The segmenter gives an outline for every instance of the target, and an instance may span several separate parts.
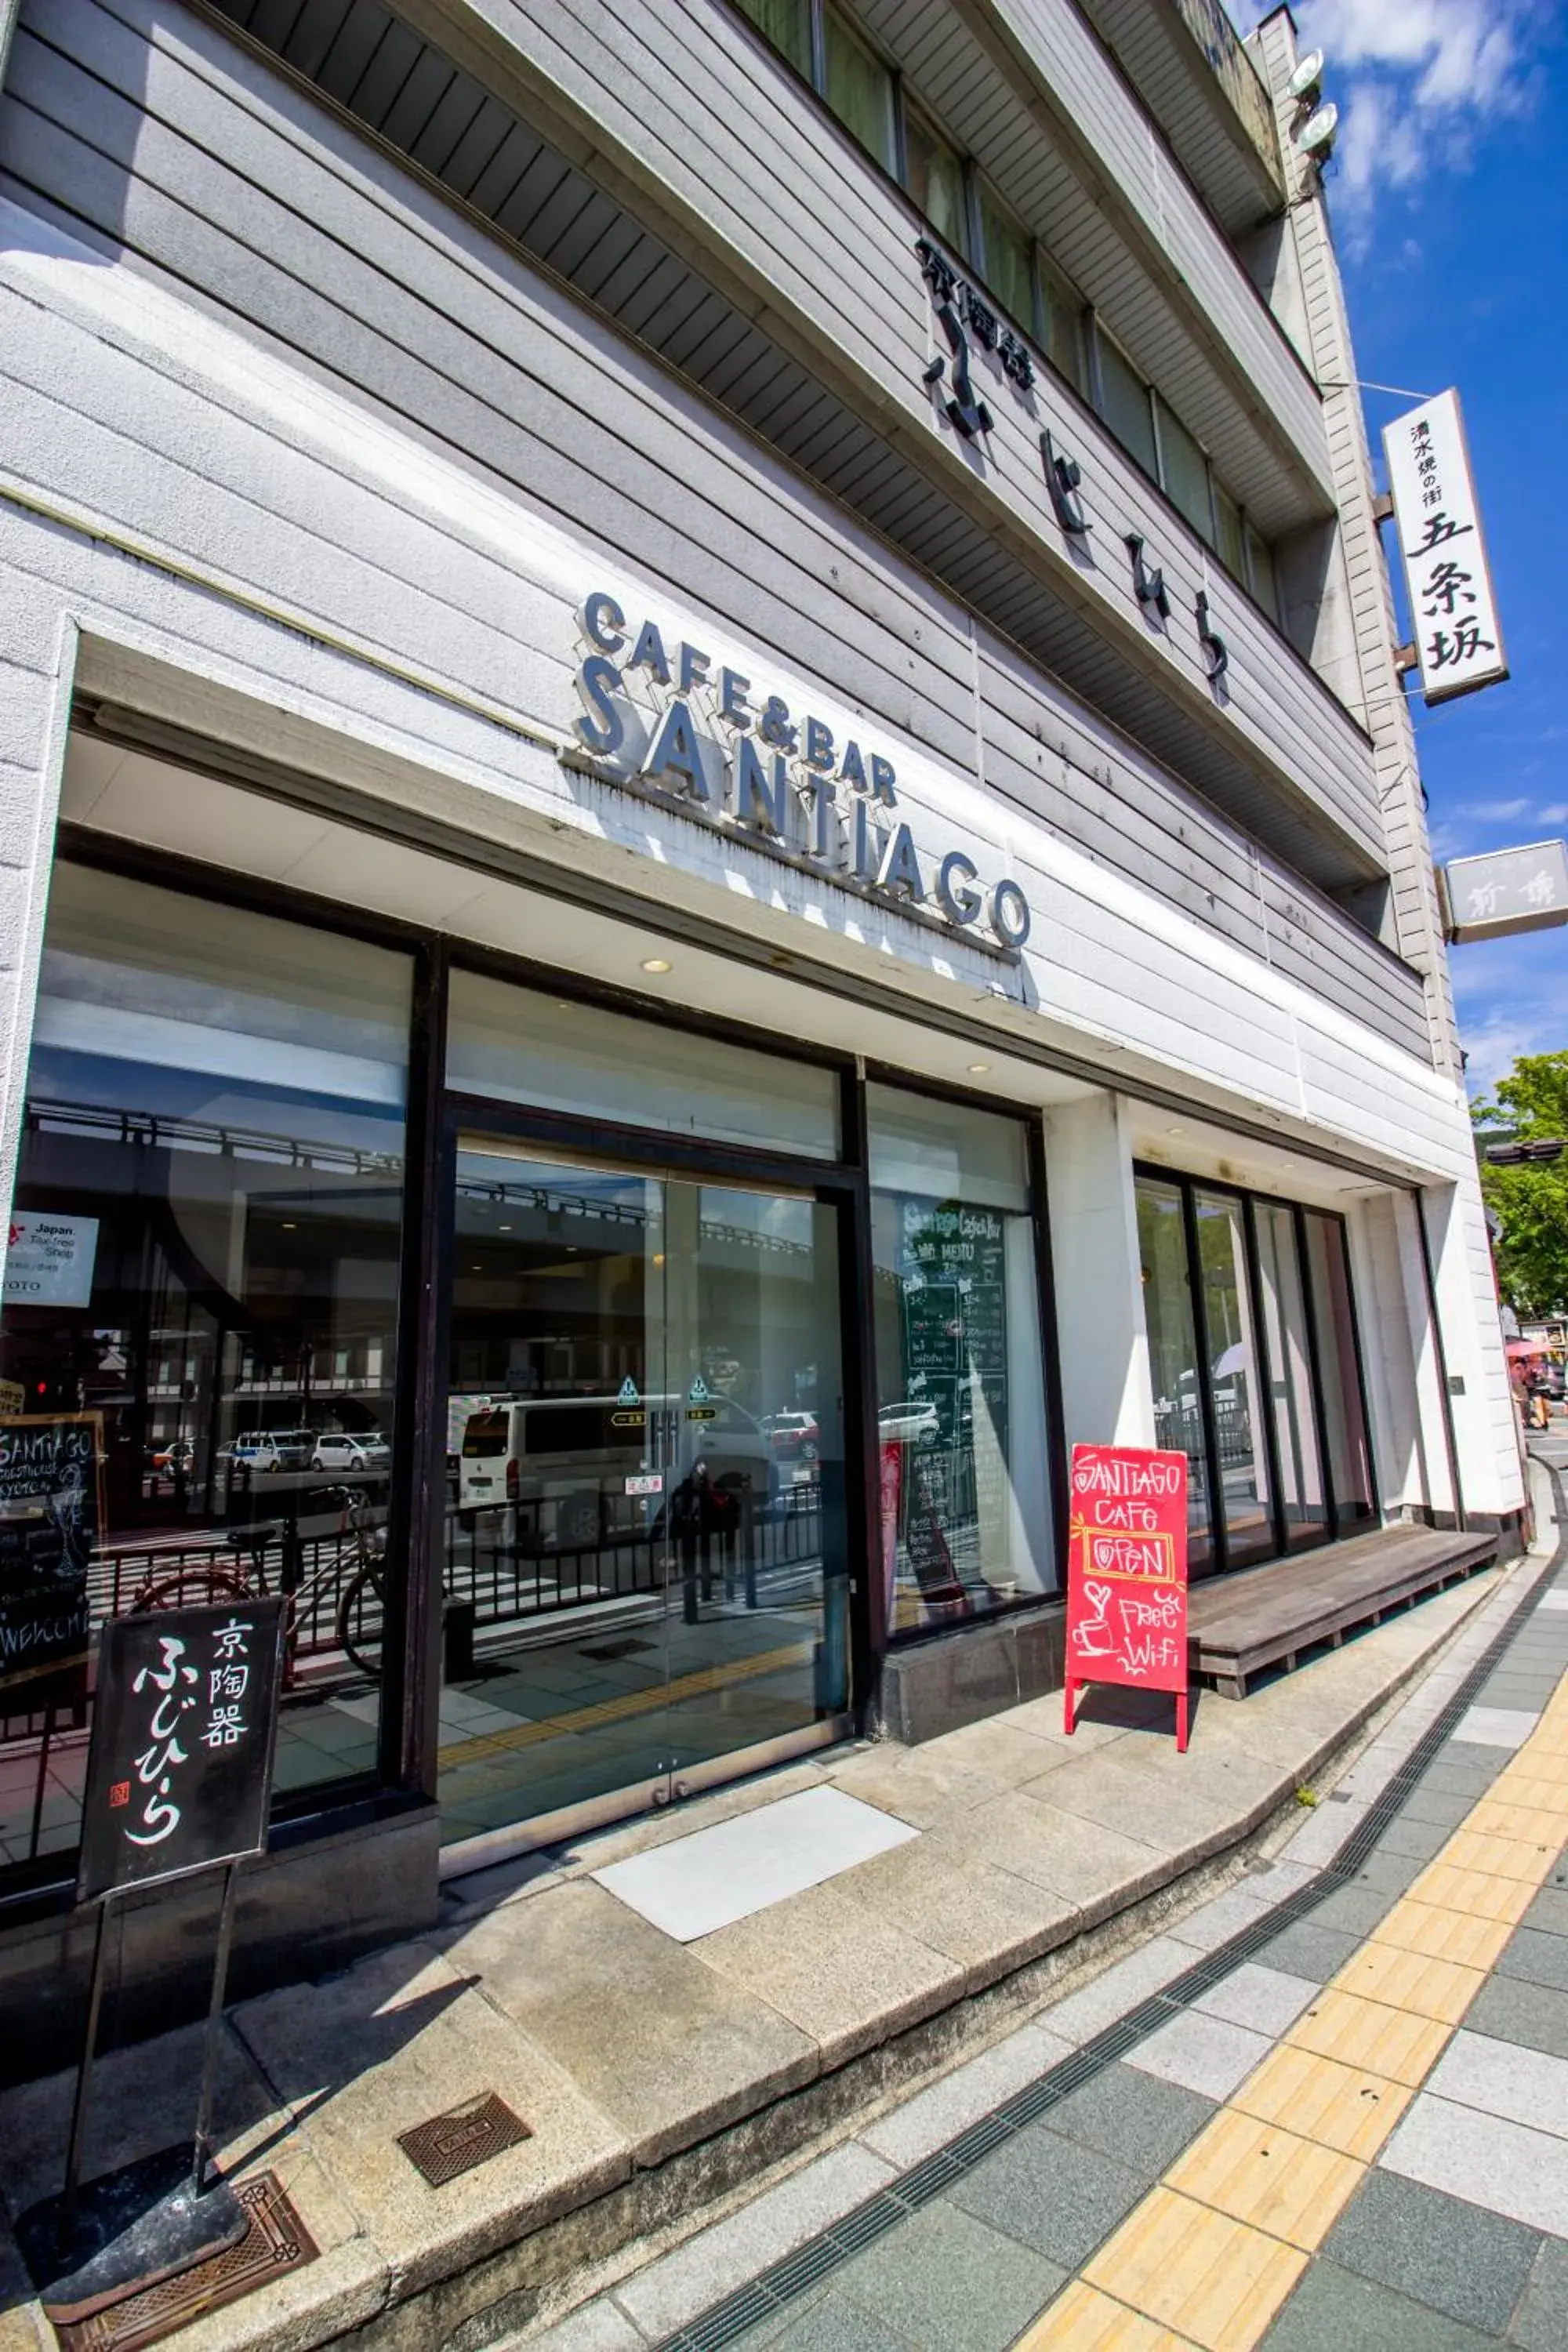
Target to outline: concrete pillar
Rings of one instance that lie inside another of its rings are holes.
[[[1443,1343],[1460,1486],[1467,1513],[1488,1518],[1520,1510],[1524,1501],[1505,1352],[1492,1288],[1489,1249],[1478,1175],[1470,1171],[1455,1185],[1427,1187],[1422,1197]]]
[[[1131,1150],[1121,1097],[1108,1092],[1048,1111],[1046,1120],[1047,1164],[1060,1368],[1067,1441],[1152,1446],[1155,1433]]]

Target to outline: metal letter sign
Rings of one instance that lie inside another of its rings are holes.
[[[1384,446],[1426,701],[1430,705],[1509,677],[1457,393],[1450,390],[1385,427]]]
[[[1447,936],[1454,944],[1497,938],[1568,924],[1568,845],[1560,839],[1452,860],[1442,871]]]
[[[101,1629],[77,1898],[88,1903],[124,1886],[154,1883],[265,1851],[279,1687],[281,1600],[276,1597],[136,1614],[111,1620]]]

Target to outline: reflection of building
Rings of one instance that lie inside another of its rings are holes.
[[[816,1747],[877,1717],[936,1720],[943,1693],[1042,1687],[1057,1656],[1068,1444],[1164,1442],[1188,1456],[1193,1573],[1258,1566],[1292,1591],[1317,1549],[1403,1514],[1512,1532],[1521,1496],[1427,850],[1322,191],[1291,139],[1292,33],[1280,11],[1246,45],[1210,0],[978,0],[942,16],[899,0],[621,0],[615,24],[642,100],[604,62],[581,7],[87,1],[19,12],[0,110],[12,191],[0,290],[9,326],[7,692],[11,841],[59,828],[6,898],[7,1018],[27,1076],[11,1185],[17,1214],[79,1220],[92,1257],[6,1284],[0,1380],[41,1412],[102,1412],[106,1527],[89,1584],[98,1614],[172,1577],[264,1580],[295,1612],[277,1786],[289,1965],[433,1916],[438,1874]],[[0,1819],[0,1894],[60,1906],[77,1824],[64,1804],[38,1842]],[[29,1790],[39,1724],[0,1716],[0,1752]],[[387,1549],[384,1599],[347,1513]]]

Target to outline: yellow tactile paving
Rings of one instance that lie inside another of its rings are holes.
[[[1366,2173],[1366,2165],[1280,2126],[1232,2108],[1221,2109],[1164,2179],[1171,2189],[1307,2251],[1316,2249]]]
[[[1095,2257],[1017,2342],[1017,2352],[1252,2352],[1441,2053],[1507,1941],[1568,1843],[1568,1676],[1535,1731],[1410,1889]]]
[[[1371,1932],[1371,1942],[1465,1965],[1484,1971],[1490,1967],[1514,1932],[1515,1924],[1511,1919],[1495,1920],[1446,1909],[1405,1896]]]
[[[1415,2093],[1414,2087],[1307,2051],[1280,2044],[1234,2096],[1237,2109],[1266,2122],[1287,2124],[1295,2132],[1326,2147],[1367,2162],[1378,2154]]]
[[[1509,1878],[1537,1886],[1554,1863],[1562,1841],[1529,1842],[1483,1833],[1466,1828],[1458,1832],[1443,1851],[1443,1858],[1458,1869],[1472,1868],[1496,1877]]]
[[[1516,1924],[1533,1900],[1537,1888],[1535,1883],[1495,1875],[1486,1870],[1460,1867],[1440,1855],[1415,1882],[1408,1894],[1420,1902],[1488,1919]]]
[[[1194,2352],[1189,2342],[1079,2280],[1076,2280],[1017,2342],[1014,2352]]]
[[[1420,2083],[1447,2042],[1450,2029],[1440,2021],[1406,2012],[1358,1994],[1330,1987],[1304,2011],[1284,2039],[1290,2044],[1412,2086]]]
[[[1307,2253],[1161,2185],[1152,2191],[1084,2270],[1086,2280],[1209,2352],[1249,2352],[1308,2265]]]
[[[1456,2026],[1486,1980],[1481,1969],[1375,1941],[1365,1945],[1335,1977],[1332,1989],[1357,1994],[1404,2011]]]
[[[1525,1841],[1550,1850],[1562,1845],[1568,1827],[1568,1813],[1561,1815],[1510,1797],[1500,1798],[1495,1795],[1483,1801],[1468,1818],[1466,1829],[1483,1834],[1496,1835],[1505,1839]]]

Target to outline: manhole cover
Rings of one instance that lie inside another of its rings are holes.
[[[268,2172],[236,2186],[236,2196],[247,2213],[249,2226],[242,2241],[192,2268],[136,2292],[79,2324],[56,2323],[56,2331],[64,2352],[139,2352],[198,2318],[316,2259],[318,2251],[274,2173]]]
[[[528,2126],[493,2093],[487,2093],[398,2135],[398,2143],[430,2186],[438,2187],[531,2136]]]

